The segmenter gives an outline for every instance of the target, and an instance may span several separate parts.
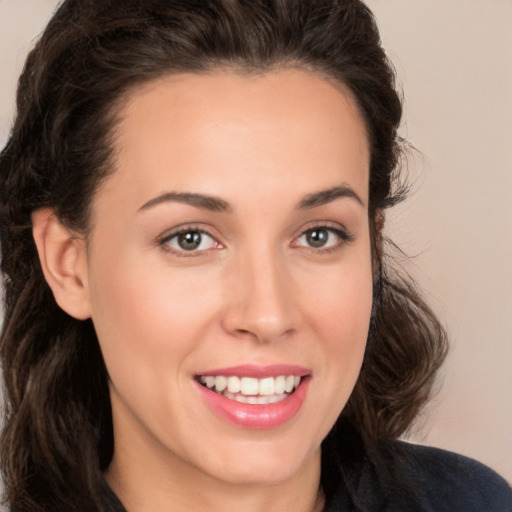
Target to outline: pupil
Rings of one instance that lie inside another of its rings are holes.
[[[328,239],[328,234],[326,230],[316,229],[308,232],[306,236],[309,245],[313,247],[321,247],[325,245]]]
[[[178,243],[181,248],[188,251],[196,249],[200,246],[202,238],[201,233],[196,231],[192,231],[190,232],[183,233],[178,236]]]

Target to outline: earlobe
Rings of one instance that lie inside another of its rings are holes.
[[[54,211],[48,207],[36,211],[32,214],[33,234],[43,272],[46,280],[52,291],[57,304],[66,312],[75,318],[82,320],[90,317],[89,297],[87,283],[87,265],[85,243],[81,238],[74,235],[58,218]]]

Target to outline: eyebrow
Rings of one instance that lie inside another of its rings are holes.
[[[364,206],[364,202],[352,188],[344,184],[343,185],[334,187],[307,195],[300,202],[298,206],[299,209],[309,209],[324,205],[334,201],[336,199],[345,197],[354,199],[357,202],[362,206]]]
[[[149,200],[140,207],[138,211],[143,211],[164,203],[171,202],[176,202],[216,212],[231,212],[233,207],[226,201],[217,197],[197,193],[181,192],[167,192]],[[306,195],[298,204],[298,209],[310,209],[327,204],[334,201],[339,198],[347,197],[355,200],[364,207],[364,203],[354,190],[347,185],[343,185],[334,187]]]
[[[231,206],[225,200],[215,197],[196,193],[178,192],[168,192],[150,200],[140,207],[138,211],[143,211],[160,204],[168,202],[177,202],[182,203],[216,212],[227,212],[231,211]]]

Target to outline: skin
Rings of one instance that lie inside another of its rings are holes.
[[[76,317],[93,319],[111,381],[115,453],[105,477],[129,511],[172,510],[315,511],[323,507],[320,479],[320,445],[346,403],[360,371],[368,331],[372,297],[372,271],[368,211],[369,152],[364,123],[350,95],[341,86],[310,72],[291,68],[253,76],[224,70],[207,75],[180,74],[154,81],[133,91],[121,108],[117,130],[115,171],[96,194],[93,206],[93,228],[86,241],[71,239],[59,258],[51,256],[53,247],[48,240],[46,277],[52,284],[52,265],[67,264],[68,280],[52,287],[60,305]],[[207,406],[198,391],[193,376],[205,370],[249,363],[263,365],[286,363],[308,367],[312,377],[304,404],[292,420],[272,429],[242,428],[223,419]],[[227,203],[225,212],[177,201],[153,200],[167,193],[207,194]],[[184,251],[171,235],[179,228],[206,231],[200,250]],[[298,206],[311,194],[341,186],[353,192],[307,208]],[[58,222],[50,214],[34,220],[36,241],[59,231]],[[329,239],[324,247],[311,247],[307,232],[320,225]],[[346,232],[352,239],[344,240],[332,230]]]

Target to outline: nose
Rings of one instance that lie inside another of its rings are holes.
[[[275,255],[270,254],[260,255],[241,259],[235,267],[230,269],[229,287],[226,291],[227,295],[227,304],[223,317],[223,326],[226,331],[235,336],[251,338],[260,342],[273,342],[288,336],[298,328],[299,313],[294,298],[292,277],[285,263]]]

